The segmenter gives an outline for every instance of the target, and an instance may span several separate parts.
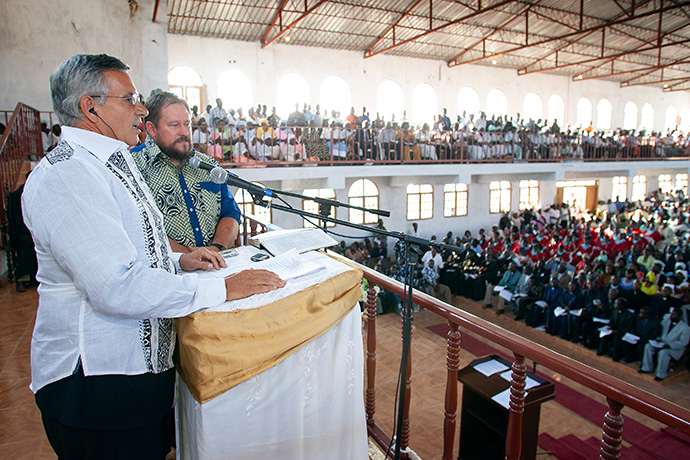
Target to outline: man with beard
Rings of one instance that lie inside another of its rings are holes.
[[[164,218],[164,226],[174,252],[189,252],[198,247],[207,247],[213,251],[221,251],[232,245],[237,235],[240,212],[228,185],[211,183],[208,170],[191,168],[188,163],[192,155],[197,156],[201,161],[214,167],[219,165],[215,160],[192,149],[190,112],[186,101],[169,92],[159,92],[148,99],[146,106],[149,112],[145,125],[148,135],[145,149],[132,154]]]

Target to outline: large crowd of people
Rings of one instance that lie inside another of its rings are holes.
[[[372,118],[365,106],[358,115],[353,107],[345,118],[337,111],[322,110],[318,105],[313,109],[307,104],[284,117],[279,116],[273,106],[270,116],[265,105],[250,108],[245,116],[242,109],[225,111],[222,99],[217,99],[215,108],[209,104],[201,115],[195,107],[192,121],[194,128],[193,141],[196,148],[222,162],[376,161],[411,161],[460,160],[464,161],[606,159],[690,156],[690,140],[677,130],[667,133],[617,129],[608,132],[597,131],[590,127],[561,129],[555,121],[524,119],[520,117],[478,115],[464,113],[451,122],[445,109],[431,120],[414,126],[404,113],[402,118],[386,120],[378,113]]]
[[[504,215],[490,231],[480,230],[476,236],[468,230],[456,237],[449,231],[439,247],[430,247],[417,261],[412,278],[415,287],[450,302],[451,295],[465,297],[481,303],[487,309],[494,309],[498,315],[507,314],[547,333],[596,350],[598,355],[609,355],[614,361],[641,362],[639,373],[656,373],[655,380],[666,379],[671,361],[681,359],[690,339],[687,311],[690,306],[690,286],[688,282],[688,267],[690,263],[690,203],[682,191],[672,194],[654,193],[643,202],[617,202],[601,203],[594,212],[576,211],[565,204]],[[341,247],[347,256],[372,266],[398,280],[404,281],[405,265],[401,245],[396,245],[397,262],[387,262],[367,255],[367,243],[356,243],[350,248]],[[383,311],[401,310],[400,297],[382,290],[379,294]]]

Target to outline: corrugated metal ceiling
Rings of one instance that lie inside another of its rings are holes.
[[[620,82],[621,86],[652,85],[663,87],[665,91],[690,90],[690,1],[670,0],[411,0],[167,0],[168,28],[170,33],[261,42],[263,47],[276,43],[322,47],[362,52],[367,59],[375,59],[378,54],[444,60],[450,67],[469,63],[515,68],[519,75],[537,72],[547,72],[570,76],[574,80],[601,78]]]

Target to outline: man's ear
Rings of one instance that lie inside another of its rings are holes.
[[[79,102],[80,110],[86,119],[91,122],[95,123],[99,121],[96,110],[96,105],[92,97],[87,95],[83,95]]]
[[[144,125],[146,132],[153,138],[157,137],[157,133],[156,126],[150,121],[146,121]]]

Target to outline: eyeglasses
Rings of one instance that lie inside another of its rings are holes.
[[[93,95],[90,97],[95,97],[116,98],[126,100],[133,106],[134,106],[139,102],[144,105],[144,97],[140,94],[135,92],[125,96],[120,96],[98,95]]]

